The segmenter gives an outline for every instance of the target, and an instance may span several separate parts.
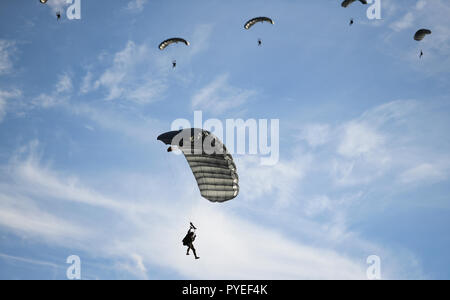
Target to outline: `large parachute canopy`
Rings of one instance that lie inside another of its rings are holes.
[[[344,0],[341,5],[341,6],[345,8],[357,0]],[[359,0],[361,3],[365,5],[368,4],[367,0]]]
[[[190,128],[181,130],[167,132],[160,135],[157,139],[182,151],[190,167],[197,182],[202,197],[212,202],[222,202],[230,200],[236,197],[239,192],[239,179],[235,165],[232,156],[228,152],[225,146],[216,136],[205,130],[196,128]]]
[[[421,29],[417,31],[414,36],[414,40],[419,41],[423,40],[425,36],[431,34],[432,32],[430,30],[426,29]]]
[[[190,44],[188,41],[182,38],[170,38],[160,43],[159,48],[161,50],[163,50],[168,46],[174,43],[179,43],[179,42],[183,43],[187,46],[191,45]]]
[[[274,22],[272,19],[271,19],[267,17],[257,17],[250,20],[245,23],[244,28],[248,30],[249,29],[254,25],[259,22],[268,22],[272,24],[273,26]]]

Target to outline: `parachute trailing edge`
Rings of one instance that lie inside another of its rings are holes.
[[[239,178],[237,173],[236,166],[231,155],[221,141],[215,136],[206,130],[193,128],[174,131],[172,131],[161,134],[157,139],[168,145],[174,146],[183,153],[197,182],[202,197],[212,202],[224,202],[235,198],[239,192]]]
[[[170,38],[160,43],[158,47],[161,50],[163,50],[168,46],[174,43],[183,43],[187,46],[191,45],[190,44],[188,41],[182,38]]]
[[[271,18],[265,17],[257,17],[250,20],[245,23],[244,28],[248,30],[249,29],[254,25],[259,22],[267,22],[272,24],[273,26],[274,22]]]

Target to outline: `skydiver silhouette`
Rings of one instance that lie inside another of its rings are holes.
[[[56,12],[57,20],[60,20],[61,16],[60,12],[58,11]]]
[[[262,40],[260,39],[258,39],[258,46],[261,46],[262,44]]]
[[[177,67],[176,66],[176,60],[173,60],[172,63],[173,68]]]
[[[420,53],[419,58],[422,58],[423,54],[423,51],[421,49]]]
[[[353,17],[351,20],[350,18],[350,22],[349,24],[351,27],[354,23]]]
[[[183,239],[182,241],[184,246],[187,246],[188,248],[186,254],[187,255],[189,255],[189,252],[192,248],[193,254],[194,252],[195,259],[199,259],[200,257],[197,256],[196,251],[193,245],[194,239],[195,241],[196,236],[195,232],[196,228],[192,223],[190,223],[190,227],[186,235]]]

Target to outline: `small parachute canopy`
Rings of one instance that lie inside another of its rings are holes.
[[[426,29],[421,29],[417,31],[414,36],[414,40],[419,41],[423,40],[425,36],[431,34],[432,32],[430,30]]]
[[[45,4],[47,3],[47,0],[40,0],[40,3]]]
[[[341,5],[341,6],[345,8],[349,6],[351,4],[357,0],[344,0]],[[367,0],[359,0],[361,3],[365,5],[368,4]]]
[[[196,180],[202,197],[212,202],[224,202],[235,198],[239,192],[239,179],[235,165],[232,156],[228,152],[225,146],[218,138],[206,130],[193,128],[175,131],[171,131],[160,135],[157,139],[168,145],[176,147],[182,151],[191,169]]]
[[[249,29],[254,25],[259,22],[268,22],[272,24],[273,26],[274,22],[272,19],[271,19],[267,17],[257,17],[250,20],[245,23],[244,28],[248,30]]]
[[[170,38],[160,43],[159,48],[161,50],[163,50],[168,46],[174,43],[179,43],[179,42],[183,43],[187,46],[191,45],[190,44],[189,42],[182,38]]]

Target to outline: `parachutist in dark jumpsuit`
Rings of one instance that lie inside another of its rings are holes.
[[[61,16],[60,12],[58,10],[57,14],[56,12],[57,20],[60,20]]]
[[[262,44],[262,43],[261,39],[258,39],[258,46],[261,46]]]
[[[194,227],[192,223],[191,222],[190,228],[185,236],[182,241],[183,241],[183,245],[188,247],[186,255],[189,255],[189,252],[192,248],[193,254],[194,252],[195,259],[199,259],[200,257],[197,256],[196,251],[193,245],[193,243],[196,237],[195,232],[196,228]]]
[[[349,26],[350,25],[351,27],[354,23],[354,20],[352,19],[351,18]]]
[[[424,56],[422,49],[420,52],[419,58],[422,58],[423,54]]]
[[[177,67],[176,66],[176,61],[175,59],[172,63],[173,68]]]

